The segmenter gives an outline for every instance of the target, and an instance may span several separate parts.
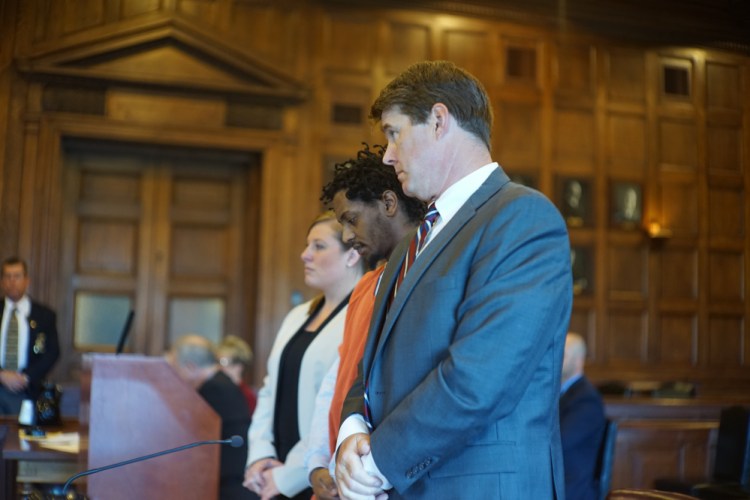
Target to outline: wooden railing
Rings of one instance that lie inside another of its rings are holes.
[[[689,399],[674,399],[637,397],[631,398],[607,396],[605,400],[607,416],[619,423],[612,482],[612,488],[652,488],[656,477],[689,478],[708,478],[712,470],[714,452],[721,408],[735,404],[750,406],[750,398],[739,400],[693,398]]]

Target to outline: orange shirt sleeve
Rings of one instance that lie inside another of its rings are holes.
[[[340,362],[333,396],[329,412],[329,428],[330,448],[331,454],[334,451],[341,422],[341,413],[344,401],[357,375],[359,363],[363,355],[374,306],[376,286],[385,266],[381,266],[376,269],[364,275],[355,287],[351,296],[345,322],[343,339],[339,348]]]

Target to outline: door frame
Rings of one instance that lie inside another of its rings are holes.
[[[79,140],[108,140],[125,143],[225,150],[260,155],[260,168],[256,170],[259,197],[247,196],[258,218],[246,222],[255,225],[259,244],[257,249],[248,249],[245,255],[248,261],[245,267],[246,328],[252,332],[252,344],[257,359],[266,359],[277,327],[288,310],[287,302],[295,284],[279,276],[278,269],[287,267],[288,253],[279,250],[286,238],[274,229],[274,221],[268,217],[280,210],[279,205],[284,203],[284,197],[264,195],[275,190],[278,177],[284,170],[294,169],[297,153],[289,134],[283,132],[229,129],[195,131],[158,128],[136,124],[115,123],[102,118],[46,114],[25,130],[26,154],[24,158],[21,197],[27,201],[20,205],[18,254],[27,257],[32,275],[32,292],[36,299],[48,304],[57,311],[62,356],[50,377],[59,381],[77,381],[80,371],[80,354],[73,349],[73,332],[61,326],[72,325],[72,307],[62,277],[66,275],[60,265],[62,226],[64,163],[63,140],[67,138]],[[264,363],[255,363],[251,380],[260,381],[265,369]]]
[[[223,329],[212,334],[233,333],[250,340],[250,332],[246,324],[245,294],[246,267],[255,265],[246,255],[258,246],[257,225],[246,223],[246,218],[257,219],[254,209],[246,202],[259,196],[258,173],[260,156],[253,154],[186,148],[167,148],[88,140],[66,142],[64,149],[64,191],[63,232],[72,236],[63,238],[63,264],[60,268],[61,280],[72,282],[68,290],[67,302],[74,304],[78,293],[130,296],[132,309],[136,312],[128,342],[131,352],[160,356],[169,345],[168,325],[174,319],[169,312],[168,302],[175,298],[221,297],[225,307]],[[185,179],[195,182],[220,182],[229,189],[224,223],[222,217],[214,221],[225,231],[227,252],[221,260],[227,267],[226,272],[210,276],[172,275],[173,230],[186,224],[196,230],[205,229],[207,221],[184,219],[189,213],[206,215],[200,208],[196,213],[185,199],[181,209],[174,213],[172,190]],[[119,270],[112,274],[77,268],[78,256],[85,247],[79,232],[80,225],[98,221],[107,224],[125,224],[132,227],[134,240],[127,244],[130,271]],[[88,173],[95,175],[111,175],[137,179],[137,193],[122,212],[110,205],[106,196],[85,202],[80,196],[81,181]],[[113,345],[77,345],[80,352],[115,352]],[[64,329],[75,332],[75,306],[69,309]],[[122,326],[115,317],[107,327],[115,336]],[[82,200],[88,208],[79,214],[78,204]],[[97,206],[105,211],[98,216]]]

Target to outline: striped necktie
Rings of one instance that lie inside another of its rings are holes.
[[[428,234],[437,218],[439,217],[439,213],[433,201],[429,206],[423,221],[417,231],[410,244],[402,266],[396,283],[393,289],[393,297],[395,297],[398,289],[406,274],[411,267],[420,251],[421,251],[425,243]]]
[[[13,308],[9,320],[6,334],[5,353],[5,361],[3,365],[4,369],[11,371],[18,371],[18,345],[19,327],[17,317],[17,309]]]

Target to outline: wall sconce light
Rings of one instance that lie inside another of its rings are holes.
[[[647,227],[647,232],[650,238],[655,239],[663,239],[670,238],[673,234],[673,230],[663,227],[657,220],[651,220]]]

